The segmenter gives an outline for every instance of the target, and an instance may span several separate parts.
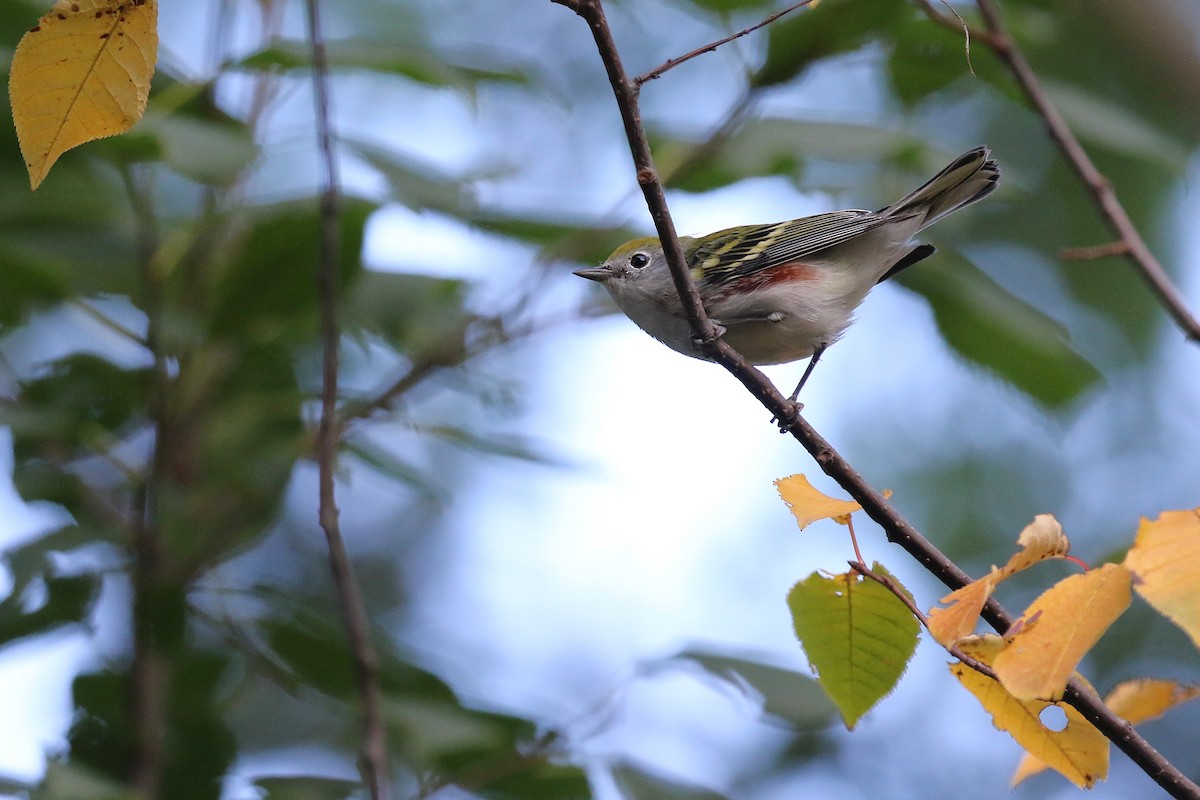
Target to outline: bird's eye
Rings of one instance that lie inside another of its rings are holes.
[[[629,256],[628,262],[631,266],[638,269],[643,268],[649,264],[650,260],[649,256],[642,252],[636,252]]]

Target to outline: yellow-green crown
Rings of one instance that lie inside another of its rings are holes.
[[[626,242],[617,247],[610,255],[606,261],[611,261],[621,259],[633,252],[639,250],[646,250],[661,249],[661,245],[658,237],[639,237]]]

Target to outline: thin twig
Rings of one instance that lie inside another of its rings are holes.
[[[859,555],[859,560],[847,562],[852,569],[865,577],[883,586],[903,603],[925,628],[929,630],[929,619],[910,594],[897,584],[895,580],[889,576],[879,574],[868,568]],[[943,646],[949,654],[970,668],[988,677],[998,681],[998,677],[992,668],[968,655],[952,643]]]
[[[1191,312],[1158,259],[1154,256],[1120,202],[1111,183],[1096,167],[1064,119],[1050,100],[1031,66],[1008,32],[992,0],[976,0],[987,30],[991,35],[988,43],[1002,61],[1006,63],[1027,98],[1046,124],[1048,132],[1092,195],[1102,215],[1114,233],[1125,245],[1128,255],[1159,300],[1188,339],[1200,345],[1200,323]]]
[[[321,317],[322,371],[321,415],[316,446],[319,475],[319,522],[326,536],[331,573],[338,594],[347,637],[354,660],[356,679],[362,710],[361,770],[372,800],[385,800],[390,796],[389,765],[384,720],[379,658],[372,642],[365,606],[341,532],[335,493],[335,464],[338,439],[337,406],[340,334],[338,280],[339,276],[338,249],[340,221],[338,197],[339,182],[331,119],[327,61],[319,14],[319,0],[306,0],[308,31],[312,52],[315,112],[323,170],[319,226],[320,260],[317,279]]]
[[[73,298],[67,302],[98,323],[128,340],[143,347],[149,347],[147,339],[135,331],[98,310],[85,300],[77,298]]]
[[[1064,248],[1059,251],[1060,258],[1067,260],[1091,260],[1114,256],[1130,255],[1129,245],[1124,241],[1115,241],[1104,244],[1084,247]]]
[[[781,429],[792,434],[816,460],[819,466],[861,505],[866,513],[884,529],[888,540],[902,547],[938,579],[954,590],[970,582],[969,576],[909,524],[878,491],[868,484],[800,415],[797,405],[785,398],[767,378],[720,339],[705,312],[695,286],[689,276],[663,191],[655,170],[637,104],[636,89],[627,78],[600,0],[551,0],[572,9],[588,23],[618,103],[640,185],[663,247],[682,305],[698,343],[705,354],[722,365],[749,390],[780,423]],[[1063,698],[1136,762],[1147,774],[1176,798],[1200,800],[1200,789],[1168,762],[1127,723],[1107,709],[1098,696],[1073,680]],[[1012,626],[1012,617],[996,600],[989,599],[981,615],[996,629],[1003,632]]]
[[[658,67],[633,79],[633,85],[639,88],[647,82],[658,78],[668,71],[700,55],[714,51],[721,46],[766,26],[787,14],[803,6],[809,5],[814,0],[803,0],[775,13],[758,23],[731,35],[698,48],[678,57],[670,59]]]
[[[977,29],[964,20],[955,9],[943,0],[940,0],[953,15],[953,18],[939,11],[930,0],[915,0],[916,4],[921,8],[930,20],[956,33],[964,36],[968,62],[970,66],[970,43],[973,38],[993,46],[993,37],[990,31]]]

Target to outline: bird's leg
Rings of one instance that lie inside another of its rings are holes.
[[[815,367],[827,346],[824,344],[818,344],[814,349],[813,353],[807,366],[799,382],[789,398],[790,401],[795,402],[800,392],[812,373]]]

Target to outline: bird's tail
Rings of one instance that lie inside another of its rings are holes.
[[[880,210],[880,214],[889,216],[915,214],[925,214],[918,230],[925,228],[957,210],[981,199],[991,193],[996,187],[1000,174],[998,164],[990,158],[990,150],[985,146],[979,146],[963,154],[922,186],[900,200]]]

